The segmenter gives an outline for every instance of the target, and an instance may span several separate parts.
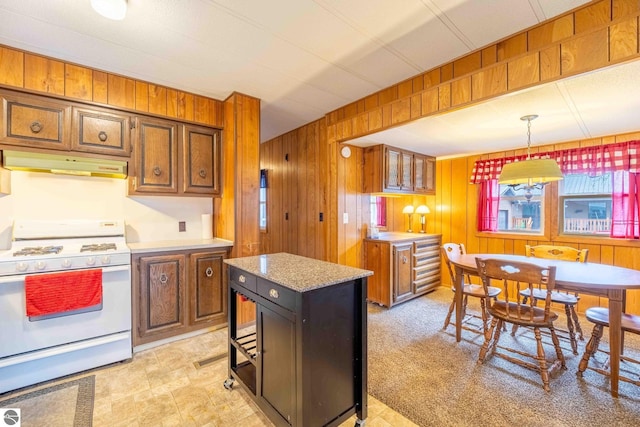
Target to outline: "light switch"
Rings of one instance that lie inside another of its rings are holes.
[[[348,224],[349,221],[348,214],[346,211],[344,214],[343,212],[343,224]]]

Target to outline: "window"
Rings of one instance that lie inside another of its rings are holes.
[[[612,220],[612,173],[606,173],[601,175],[592,177],[585,174],[566,174],[560,184],[559,190],[560,200],[560,210],[559,215],[561,219],[560,232],[566,234],[601,235],[610,235]]]
[[[267,230],[267,170],[262,169],[260,175],[260,181],[259,204],[259,228],[262,232]]]
[[[382,197],[374,196],[370,196],[370,209],[371,213],[370,224],[374,225],[380,228],[386,228],[386,198]]]
[[[519,232],[542,232],[543,219],[542,215],[543,209],[543,188],[534,188],[530,189],[514,187],[506,185],[499,185],[498,226],[498,231]]]

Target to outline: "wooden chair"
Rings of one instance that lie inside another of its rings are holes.
[[[521,366],[535,370],[540,373],[545,391],[550,391],[549,384],[549,369],[541,337],[541,329],[549,330],[556,353],[557,359],[552,365],[552,371],[559,363],[561,368],[566,369],[565,361],[553,323],[559,316],[551,310],[551,294],[555,286],[555,267],[542,267],[529,263],[491,259],[476,258],[477,268],[484,288],[487,292],[492,280],[500,280],[503,284],[503,292],[494,300],[490,300],[488,311],[492,317],[492,321],[479,355],[478,363],[483,363],[488,353],[498,356]],[[501,334],[501,329],[505,323],[533,328],[537,344],[537,356],[518,349],[498,346]],[[546,297],[539,299],[545,301],[544,307],[537,307],[532,300],[527,304],[523,302],[519,295],[520,291],[528,288],[531,292],[539,283],[546,286]],[[536,360],[537,364],[527,361],[525,357]],[[496,352],[497,347],[506,352]],[[517,354],[523,357],[514,357],[510,354]]]
[[[486,293],[481,285],[471,283],[471,279],[469,275],[465,275],[464,279],[463,296],[463,310],[462,317],[466,317],[467,302],[469,296],[479,298],[481,307],[481,317],[483,325],[483,330],[485,334],[488,326],[488,317],[486,307],[486,298],[495,298],[502,290],[496,287],[489,287]],[[452,289],[454,296],[445,319],[443,329],[445,329],[449,326],[455,305],[455,291],[456,281],[454,269],[450,259],[450,254],[457,254],[462,255],[466,253],[464,244],[450,243],[446,243],[441,246],[441,251],[450,275],[452,283]],[[472,329],[462,325],[465,329],[472,330]]]
[[[563,305],[566,313],[568,334],[573,353],[578,355],[578,346],[575,331],[577,331],[581,341],[584,341],[583,333],[575,307],[576,307],[579,300],[579,295],[575,293],[571,293],[554,290],[551,295],[551,302]],[[525,256],[547,259],[554,259],[581,262],[586,262],[588,255],[588,249],[581,250],[566,246],[561,246],[541,245],[535,246],[525,245]],[[534,302],[540,299],[544,299],[546,293],[545,289],[535,288],[532,290]],[[529,290],[526,289],[521,292],[525,304],[531,295]],[[514,325],[512,332],[514,336],[518,327]]]
[[[609,312],[608,308],[602,307],[593,307],[586,310],[585,315],[588,321],[594,323],[593,331],[590,339],[585,347],[585,351],[579,365],[577,375],[581,377],[586,369],[589,368],[603,375],[609,375],[609,371],[603,368],[593,367],[588,366],[590,358],[598,351],[604,328],[609,326]],[[640,335],[640,316],[623,313],[621,321],[621,328],[623,333],[628,332]],[[620,380],[640,386],[640,381],[631,378],[622,374],[622,371],[619,376]],[[619,359],[640,365],[640,361],[621,355]]]

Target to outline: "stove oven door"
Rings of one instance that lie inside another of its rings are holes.
[[[64,316],[54,317],[47,316],[33,322],[26,316],[25,275],[0,277],[0,343],[0,359],[38,350],[51,349],[64,344],[79,343],[88,340],[131,330],[131,276],[130,265],[106,267],[102,269],[102,309],[97,311],[81,312]]]

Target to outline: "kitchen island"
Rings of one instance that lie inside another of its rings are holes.
[[[229,342],[229,378],[224,385],[229,390],[236,381],[242,386],[276,426],[337,426],[356,413],[356,425],[363,425],[367,415],[367,309],[366,305],[367,279],[373,272],[284,253],[273,254],[224,260],[229,266],[229,316],[228,320]],[[240,296],[255,303],[256,325],[237,325],[237,300]]]

